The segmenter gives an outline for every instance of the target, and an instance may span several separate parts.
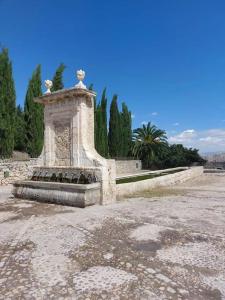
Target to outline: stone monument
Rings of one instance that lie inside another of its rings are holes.
[[[16,197],[50,202],[82,207],[94,204],[107,204],[115,201],[116,195],[116,185],[115,181],[116,173],[115,161],[106,159],[102,157],[96,152],[94,144],[94,102],[95,92],[88,90],[83,82],[85,75],[84,71],[80,70],[76,72],[79,83],[75,87],[51,93],[52,82],[49,80],[44,81],[47,89],[46,93],[42,96],[33,100],[36,102],[44,105],[44,123],[45,127],[44,136],[44,148],[40,159],[41,165],[35,168],[32,177],[27,180],[16,182],[14,185],[14,194]]]

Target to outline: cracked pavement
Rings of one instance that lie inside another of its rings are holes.
[[[132,198],[121,200],[110,206],[94,206],[83,209],[17,199],[12,198],[10,186],[0,188],[0,299],[107,299],[205,299],[225,299],[225,175],[206,174],[197,179],[192,180],[178,186],[141,193]]]

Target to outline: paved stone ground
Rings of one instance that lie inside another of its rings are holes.
[[[59,206],[15,199],[10,194],[11,187],[0,188],[0,299],[120,299],[210,299],[214,300],[225,299],[225,176],[205,175],[197,180],[188,182],[172,189],[165,189],[137,195],[132,199],[126,199],[110,206],[104,207],[95,206],[83,209]]]

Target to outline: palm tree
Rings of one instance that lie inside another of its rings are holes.
[[[134,156],[142,160],[144,165],[147,167],[154,163],[154,162],[157,158],[157,156],[160,156],[165,149],[168,144],[167,143],[167,139],[166,132],[163,130],[159,129],[154,125],[150,123],[152,122],[148,122],[148,124],[143,126],[142,128],[138,128],[133,131],[133,147],[132,152]]]

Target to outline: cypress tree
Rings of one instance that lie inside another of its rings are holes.
[[[0,55],[0,156],[6,158],[11,157],[14,147],[15,118],[16,99],[14,82],[12,72],[12,64],[9,58],[7,49],[3,49]]]
[[[97,129],[98,131],[97,122],[97,108],[96,97],[94,97],[94,138],[95,148],[97,151],[97,135],[98,137]]]
[[[108,138],[107,121],[107,104],[106,91],[106,87],[103,91],[101,101],[101,115],[102,113],[101,125],[102,135],[101,133],[102,139],[102,150],[101,154],[102,156],[107,158],[109,153],[108,146]]]
[[[100,103],[96,106],[95,115],[95,127],[96,131],[95,136],[95,147],[97,152],[98,152],[101,156],[103,151],[102,142],[103,138],[102,133],[103,133],[102,128],[102,116],[101,105]]]
[[[98,124],[97,117],[97,101],[95,96],[94,99],[94,138],[95,148],[97,151],[98,145],[97,147],[98,143],[98,129],[97,122]],[[89,84],[91,85],[87,88],[92,91],[93,91],[93,84]]]
[[[26,151],[25,136],[25,126],[24,117],[24,113],[20,105],[18,105],[16,111],[16,122],[15,120],[16,125],[15,138],[15,144],[14,149],[18,151]]]
[[[104,157],[108,157],[108,143],[107,124],[107,104],[106,91],[106,87],[103,91],[100,103],[97,106],[95,110],[95,114],[96,134],[96,144],[95,142],[97,152],[102,156]]]
[[[33,73],[32,77],[29,82],[25,100],[24,110],[25,128],[26,147],[27,151],[31,157],[38,157],[41,153],[43,145],[43,128],[44,130],[43,121],[43,109],[42,105],[33,101],[34,98],[42,95],[41,84],[41,67],[39,64],[36,69]]]
[[[63,89],[64,88],[63,79],[63,73],[66,67],[65,66],[62,62],[57,69],[54,76],[52,81],[53,85],[51,89],[52,92]]]
[[[90,91],[93,91],[93,84],[90,84],[88,88]]]
[[[122,104],[121,121],[121,126],[122,134],[121,138],[122,138],[121,152],[121,156],[123,157],[127,157],[129,153],[131,147],[132,137],[132,124],[131,113],[128,109],[127,105],[123,102]]]
[[[109,132],[108,137],[109,153],[111,157],[119,157],[121,154],[121,133],[120,114],[118,109],[117,100],[117,95],[114,95],[111,103],[110,110]]]
[[[95,96],[94,99],[94,132],[95,148],[98,153],[104,157],[108,157],[108,146],[107,127],[107,116],[103,114],[107,114],[106,108],[107,106],[107,100],[105,96],[106,94],[106,88],[103,92],[101,102],[97,104],[97,100]],[[88,89],[93,91],[93,84],[91,84]],[[105,128],[102,128],[106,126],[106,134],[105,132]]]

